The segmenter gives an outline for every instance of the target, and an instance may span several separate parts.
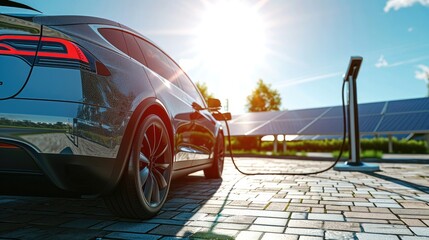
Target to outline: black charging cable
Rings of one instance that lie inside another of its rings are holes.
[[[313,172],[303,173],[280,172],[257,172],[251,173],[243,171],[238,167],[233,156],[231,140],[230,129],[227,120],[219,110],[214,110],[222,116],[226,126],[228,135],[227,137],[229,145],[228,147],[229,149],[230,156],[232,160],[234,166],[237,171],[244,175],[250,176],[261,175],[312,175],[322,173],[327,171],[331,169],[338,163],[341,158],[345,146],[346,138],[346,115],[345,104],[344,93],[346,81],[343,81],[342,88],[342,102],[343,124],[343,139],[338,157],[337,158],[332,165],[325,169]]]

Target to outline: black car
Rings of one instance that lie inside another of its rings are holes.
[[[223,170],[224,152],[224,135],[221,124],[216,120],[212,111],[220,108],[220,102],[215,100],[208,106],[193,83],[175,61],[153,43],[137,32],[116,22],[95,17],[71,16],[17,15],[1,14],[0,19],[0,191],[4,194],[66,193],[72,196],[89,197],[103,197],[107,206],[117,215],[128,217],[143,218],[151,217],[159,211],[167,197],[172,177],[188,174],[200,170],[209,178],[220,178]]]

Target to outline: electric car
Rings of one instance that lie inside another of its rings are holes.
[[[103,197],[106,204],[113,213],[120,216],[136,218],[149,218],[160,210],[167,197],[172,178],[202,170],[207,178],[221,178],[224,162],[224,134],[218,116],[213,112],[221,107],[219,100],[213,100],[207,105],[201,94],[187,75],[166,53],[141,34],[119,23],[101,18],[78,16],[4,15],[0,16],[0,191],[4,194],[60,194],[83,197]]]

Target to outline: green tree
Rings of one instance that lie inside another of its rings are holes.
[[[206,102],[208,102],[209,97],[210,98],[214,98],[212,93],[210,93],[208,92],[208,88],[206,84],[204,83],[196,82],[196,85],[197,87],[201,93]]]
[[[271,88],[271,84],[267,84],[261,79],[258,80],[256,88],[253,90],[252,94],[247,97],[247,102],[246,106],[248,111],[251,112],[276,111],[280,110],[281,102],[281,98],[279,92],[276,90]]]

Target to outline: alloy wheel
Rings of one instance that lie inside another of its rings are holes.
[[[139,176],[139,186],[142,190],[144,199],[149,206],[155,208],[161,204],[165,198],[168,192],[168,187],[171,175],[171,148],[169,142],[168,133],[162,123],[162,122],[154,120],[156,121],[149,121],[149,124],[145,125],[143,136],[139,148],[140,150],[138,158],[139,158],[138,164]]]

